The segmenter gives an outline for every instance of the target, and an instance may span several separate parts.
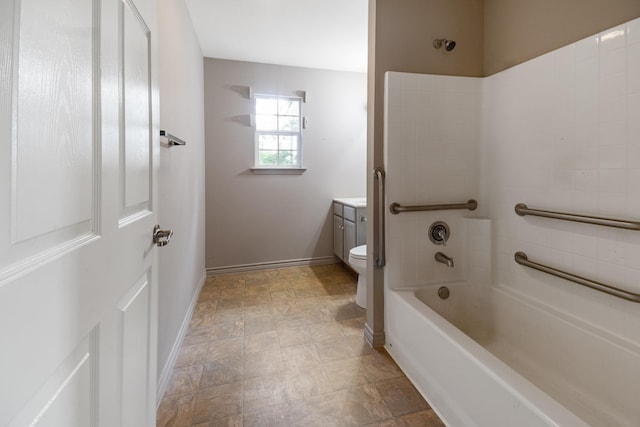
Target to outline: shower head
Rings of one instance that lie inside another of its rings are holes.
[[[443,46],[444,46],[445,50],[449,52],[453,50],[456,46],[456,42],[452,40],[448,40],[443,38],[439,39],[435,39],[433,40],[433,44],[434,48],[439,49]]]

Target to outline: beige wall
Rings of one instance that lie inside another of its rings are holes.
[[[376,103],[371,103],[369,112],[373,114],[375,125],[373,136],[376,142],[376,165],[381,164],[383,121],[383,111],[382,106],[385,72],[390,71],[476,77],[482,76],[483,68],[483,0],[370,0],[370,29],[369,52],[374,59],[369,68],[370,86],[376,93],[369,93],[370,99],[375,99]],[[456,48],[450,52],[433,48],[432,43],[435,38],[445,38],[457,41]]]
[[[640,16],[640,0],[484,0],[485,6],[484,18],[485,22],[484,40],[485,44],[484,55],[484,75],[490,75],[545,53],[556,49],[619,24]]]
[[[369,108],[367,169],[372,172],[375,167],[383,166],[383,137],[384,73],[389,71],[481,77],[483,68],[483,0],[369,0],[369,63],[368,84]],[[384,343],[383,321],[383,278],[381,270],[376,270],[373,265],[378,249],[370,237],[368,243],[368,254],[374,254],[367,257],[367,304],[368,308],[366,331],[367,337],[375,346]],[[372,174],[368,174],[367,196],[369,209],[368,236],[374,236],[379,218],[374,216],[372,207],[378,205],[378,196]],[[436,38],[447,38],[457,41],[457,47],[451,52],[434,49],[431,42]]]
[[[483,0],[377,0],[376,5],[376,72],[389,70],[422,73],[452,75],[480,76],[482,72],[483,44]],[[432,45],[432,41],[437,38],[445,38],[454,40],[458,43],[453,51],[447,52],[443,49],[436,50]]]
[[[295,260],[302,262],[333,262],[333,230],[331,206],[333,197],[356,197],[365,195],[366,109],[366,74],[360,73],[340,72],[205,58],[204,75],[205,82],[207,231],[206,238],[206,263],[208,271],[224,271],[233,268],[252,268],[258,265],[282,265]],[[303,113],[308,119],[308,127],[303,133],[303,166],[308,169],[301,175],[255,175],[250,171],[254,160],[254,131],[248,119],[253,110],[253,100],[248,98],[248,86],[256,93],[295,95],[297,91],[307,91],[307,101],[303,106]]]
[[[204,247],[204,128],[203,73],[203,57],[191,24],[184,0],[167,0],[158,3],[159,52],[158,59],[160,97],[160,128],[186,140],[187,145],[169,148],[164,145],[160,147],[160,163],[158,177],[158,199],[159,223],[165,228],[173,229],[174,235],[169,245],[159,250],[159,297],[158,356],[159,393],[165,385],[176,355],[176,351],[189,320],[194,299],[205,277]]]

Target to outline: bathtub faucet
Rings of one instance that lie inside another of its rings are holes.
[[[435,260],[440,263],[446,264],[448,268],[453,268],[454,266],[454,262],[452,258],[448,256],[441,252],[437,252],[435,255]]]

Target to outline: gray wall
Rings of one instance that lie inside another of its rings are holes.
[[[159,250],[159,295],[158,362],[159,388],[173,365],[175,346],[180,343],[183,326],[187,324],[190,316],[190,307],[205,277],[204,246],[205,219],[204,214],[204,116],[203,93],[203,57],[191,24],[184,0],[166,0],[158,3],[159,51],[158,63],[160,94],[160,128],[165,130],[187,141],[187,145],[169,148],[164,145],[160,147],[158,182],[158,197],[159,221],[163,228],[172,228],[175,234],[169,245]]]
[[[366,74],[281,66],[205,58],[204,69],[206,136],[206,266],[209,271],[225,271],[258,266],[292,265],[291,261],[298,260],[302,263],[332,261],[333,230],[331,210],[332,197],[365,196],[366,186]],[[248,86],[256,93],[295,95],[297,91],[307,91],[307,101],[303,106],[303,113],[308,119],[308,127],[303,133],[303,166],[308,169],[301,175],[255,175],[250,171],[254,160],[254,132],[248,120],[253,109],[253,100],[248,98]]]

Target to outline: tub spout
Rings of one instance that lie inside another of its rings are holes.
[[[440,263],[446,264],[448,268],[453,268],[454,266],[454,262],[452,258],[448,256],[441,252],[437,252],[435,255],[435,260]]]

